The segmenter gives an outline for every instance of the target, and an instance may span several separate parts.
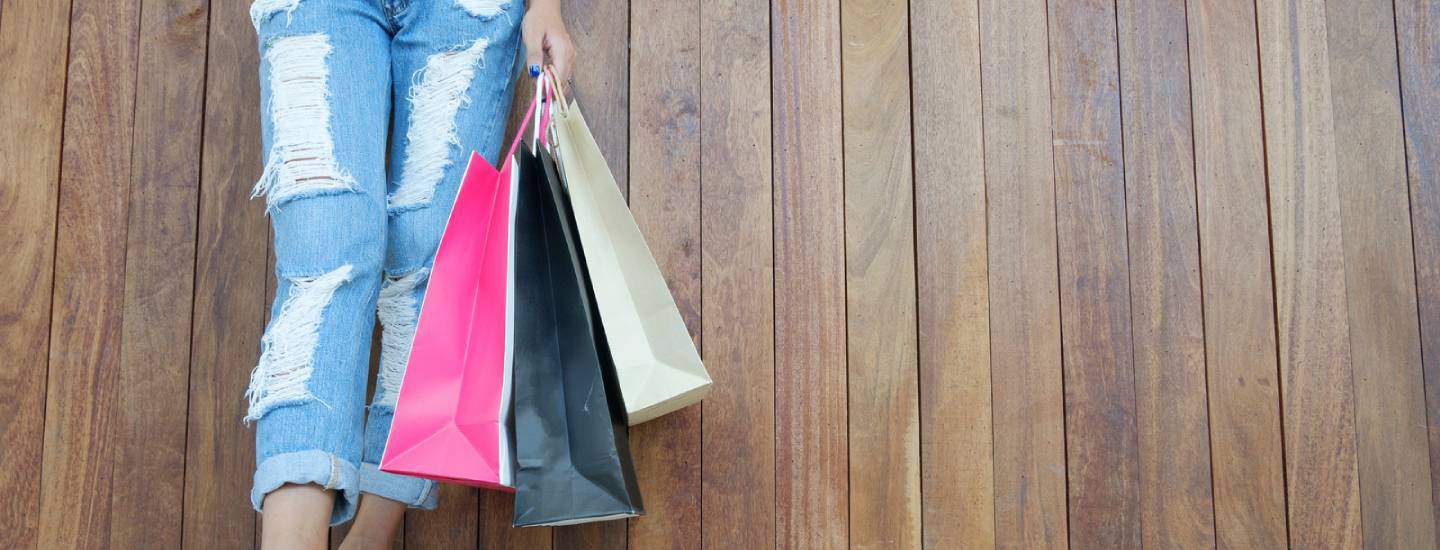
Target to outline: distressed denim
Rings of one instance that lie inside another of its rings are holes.
[[[511,102],[523,6],[520,0],[256,0],[250,9],[260,45],[261,110],[265,167],[253,194],[264,197],[274,232],[277,288],[257,365],[251,377],[245,421],[256,425],[256,465],[251,502],[259,511],[267,494],[285,484],[317,484],[337,492],[332,524],[352,519],[361,491],[424,508],[435,507],[435,482],[378,471],[430,266],[472,148],[494,164]],[[378,316],[381,327],[380,371],[367,419],[365,401],[372,333]]]

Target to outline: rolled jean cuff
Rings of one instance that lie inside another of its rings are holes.
[[[281,454],[268,458],[257,467],[253,480],[252,505],[257,512],[263,512],[262,505],[266,495],[286,484],[315,484],[336,492],[330,523],[336,525],[349,521],[355,514],[359,498],[360,475],[355,465],[333,454],[317,450],[310,450]]]
[[[435,509],[438,503],[438,484],[434,481],[421,478],[389,473],[380,471],[377,464],[362,462],[360,469],[360,491],[403,503],[410,507],[431,510]]]

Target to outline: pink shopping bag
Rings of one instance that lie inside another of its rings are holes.
[[[513,291],[511,226],[513,201],[511,162],[499,174],[479,154],[472,154],[431,269],[430,277],[380,470],[393,473],[506,490],[512,485],[510,443],[507,425],[510,397],[510,341]]]
[[[388,472],[513,492],[513,438],[510,432],[510,417],[514,298],[514,244],[513,226],[517,175],[513,154],[541,100],[538,91],[498,171],[473,151],[431,268],[429,280],[380,469]]]

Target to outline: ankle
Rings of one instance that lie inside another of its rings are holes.
[[[384,550],[389,548],[392,536],[378,536],[357,531],[353,529],[346,534],[339,547],[339,550]]]
[[[287,484],[265,496],[262,518],[262,549],[324,549],[327,543],[329,521],[335,498],[334,492],[312,484],[302,485]]]
[[[404,517],[406,506],[402,503],[367,493],[362,493],[357,514],[341,546],[343,550],[387,549],[396,535],[400,524]]]

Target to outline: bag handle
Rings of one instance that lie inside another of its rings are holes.
[[[538,109],[541,113],[535,129],[536,134],[535,141],[542,145],[548,145],[548,137],[546,132],[540,132],[540,128],[549,124],[549,110],[545,107],[545,103],[553,100],[553,93],[552,86],[548,85],[548,78],[543,75],[536,79],[535,90],[535,96],[518,126],[516,133],[503,159],[509,159],[517,150],[530,123],[535,116]],[[502,168],[505,163],[501,162]]]
[[[568,112],[569,100],[564,91],[563,82],[555,75],[553,65],[547,65],[545,70],[549,75],[552,81],[554,90],[554,94],[557,101],[558,109],[563,113]]]
[[[548,73],[543,73],[537,77],[536,88],[536,100],[540,113],[540,122],[533,127],[532,144],[532,154],[537,154],[538,148],[542,145],[548,146],[548,133],[543,130],[548,127],[550,111],[547,105],[553,98]]]

